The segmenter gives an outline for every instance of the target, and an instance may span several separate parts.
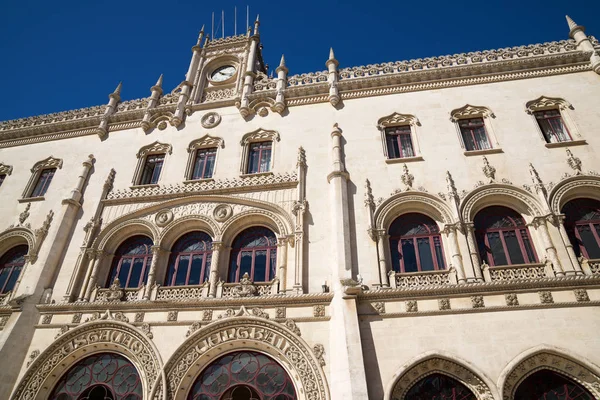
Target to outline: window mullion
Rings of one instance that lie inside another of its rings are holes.
[[[510,253],[506,244],[504,236],[504,230],[500,230],[499,232],[502,245],[509,265],[512,265],[512,261],[510,255]]]
[[[416,237],[415,237],[411,240],[413,240],[413,244],[415,251],[416,258],[417,264],[417,271],[421,272],[422,271],[421,267],[420,256],[419,252],[418,241]]]
[[[583,225],[577,225],[576,223],[574,231],[576,237],[578,241],[578,245],[582,254],[584,254],[585,258],[589,259],[589,256],[587,251],[585,247],[579,231],[578,227]]]

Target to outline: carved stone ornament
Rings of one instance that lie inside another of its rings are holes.
[[[483,296],[479,295],[474,295],[476,296],[471,296],[471,301],[473,309],[474,308],[481,308],[485,307]]]
[[[0,162],[0,175],[6,175],[10,176],[12,174],[13,168],[13,167]]]
[[[268,319],[270,318],[269,314],[265,312],[262,308],[253,308],[252,311],[252,315],[255,316],[262,318]]]
[[[139,323],[143,322],[144,321],[145,313],[143,312],[137,312],[135,313],[134,322]]]
[[[192,323],[192,324],[189,328],[186,334],[186,337],[188,337],[201,328],[201,322],[197,321],[196,321]]]
[[[210,129],[216,127],[221,121],[221,116],[216,112],[209,112],[204,115],[201,119],[201,124],[203,128]]]
[[[233,210],[231,206],[227,204],[221,204],[214,208],[213,215],[214,219],[219,222],[223,222],[230,218],[233,214]]]
[[[27,366],[28,368],[39,355],[41,351],[37,350],[38,349],[34,350],[30,353],[28,363],[27,361]]]
[[[450,300],[446,298],[442,299],[438,299],[438,306],[439,310],[447,310],[451,309]]]
[[[169,209],[165,209],[158,211],[155,216],[155,222],[157,226],[162,227],[166,226],[167,225],[172,221],[174,217],[173,212]]]
[[[406,114],[402,114],[395,112],[387,116],[380,118],[377,123],[377,128],[382,129],[392,126],[411,125],[416,125],[420,126],[420,122],[414,115]]]
[[[198,139],[192,141],[189,145],[187,149],[188,153],[192,153],[199,149],[204,148],[213,148],[215,147],[220,148],[224,148],[225,144],[223,139],[219,137],[214,137],[208,134],[207,134],[202,137]]]
[[[203,312],[202,321],[205,322],[209,322],[212,320],[213,312],[212,310],[204,310]]]
[[[137,158],[142,158],[150,154],[163,153],[172,154],[172,145],[163,143],[156,141],[153,143],[143,147],[139,150],[137,154]],[[160,130],[160,125],[159,128]]]
[[[277,307],[276,310],[276,319],[285,319],[286,317],[286,308],[284,307]]]
[[[42,316],[42,321],[41,323],[45,325],[46,324],[50,324],[51,321],[53,316],[52,314],[46,314]]]
[[[68,325],[62,325],[60,329],[56,336],[55,335],[55,340],[64,334],[70,329]]]
[[[81,322],[82,317],[82,313],[74,313],[72,317],[72,323],[77,324]]]
[[[483,161],[484,165],[482,169],[483,172],[485,176],[489,179],[489,183],[493,183],[495,181],[495,177],[496,169],[492,166],[490,165],[488,159],[487,161],[487,157],[483,156]]]
[[[373,308],[380,314],[384,314],[386,312],[385,309],[385,303],[383,302],[374,302],[376,303],[372,303]]]
[[[249,278],[248,273],[245,273],[237,286],[233,287],[231,292],[233,297],[246,297],[255,296],[257,293],[257,289]]]
[[[110,302],[113,302],[122,301],[125,294],[124,290],[121,286],[120,281],[118,277],[115,278],[115,279],[108,289],[106,293],[106,300]]]
[[[270,130],[265,130],[260,128],[256,130],[248,133],[243,136],[240,143],[242,145],[246,145],[251,142],[265,141],[269,140],[274,141],[280,141],[280,136],[278,132]]]
[[[403,183],[406,187],[406,190],[410,190],[412,189],[412,185],[414,181],[414,177],[411,173],[410,175],[408,168],[406,164],[404,164],[403,167],[403,174],[401,175],[401,179]]]
[[[564,110],[568,108],[573,109],[572,105],[564,99],[542,96],[526,103],[526,112],[530,114],[536,111],[554,109]]]
[[[418,302],[415,300],[409,300],[408,302],[407,300],[405,304],[406,308],[406,312],[412,313],[414,312],[418,312]]]
[[[321,344],[314,344],[313,349],[315,356],[319,362],[319,363],[323,368],[326,364],[326,363],[324,359],[325,350],[323,345]]]
[[[481,106],[474,106],[468,104],[460,108],[451,111],[451,121],[456,122],[461,119],[466,119],[480,117],[485,118],[490,117],[495,118],[495,116],[489,108]]]
[[[38,162],[31,168],[31,173],[35,173],[41,170],[49,168],[54,168],[61,169],[63,164],[63,163],[62,159],[58,159],[53,157],[54,156],[49,156],[49,157],[43,160]]]
[[[121,312],[116,312],[113,314],[110,310],[106,310],[104,313],[94,312],[91,317],[87,318],[85,321],[86,323],[100,320],[103,321],[110,321],[110,320],[122,322],[129,323],[129,319]]]
[[[324,317],[325,315],[325,306],[323,305],[315,305],[313,308],[313,316],[316,317]]]
[[[290,319],[286,319],[283,323],[286,327],[296,334],[296,335],[301,336],[301,332],[299,328],[297,326],[294,320]]]
[[[547,304],[554,303],[553,297],[551,292],[549,291],[539,291],[538,293],[540,298],[540,302],[543,304]]]
[[[145,323],[140,326],[140,330],[150,339],[153,339],[153,333],[151,332],[151,328],[149,324],[147,323]]]
[[[518,306],[519,304],[518,298],[516,293],[506,293],[505,296],[506,305],[509,306]]]
[[[577,302],[589,302],[590,300],[589,296],[586,289],[575,289],[574,291],[575,297]]]
[[[582,170],[582,164],[581,159],[578,158],[573,155],[570,149],[566,149],[567,157],[567,163],[569,167],[575,171],[575,175],[580,175]]]
[[[168,312],[167,321],[172,322],[173,322],[177,321],[178,317],[178,311],[170,311]]]

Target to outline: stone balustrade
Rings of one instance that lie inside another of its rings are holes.
[[[455,269],[452,268],[448,270],[443,270],[422,272],[404,273],[399,273],[393,272],[390,281],[392,288],[405,289],[410,289],[433,286],[453,285],[457,284]]]

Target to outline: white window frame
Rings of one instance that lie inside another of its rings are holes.
[[[421,125],[417,117],[413,115],[394,112],[387,116],[380,118],[377,123],[377,127],[380,131],[383,150],[385,158],[385,162],[389,164],[394,163],[403,163],[417,161],[423,161],[423,159],[418,138],[418,129]],[[400,126],[409,126],[411,131],[411,140],[414,153],[414,156],[401,158],[390,158],[388,152],[386,136],[386,128],[398,127]]]
[[[488,108],[484,106],[474,106],[467,103],[465,106],[452,110],[450,114],[451,116],[451,120],[455,126],[459,140],[465,156],[473,156],[497,153],[501,153],[502,151],[495,132],[491,119],[496,118],[495,114]],[[473,119],[476,118],[481,118],[483,121],[487,136],[491,146],[491,149],[475,150],[467,150],[463,138],[459,123],[460,120],[469,119]]]
[[[219,150],[225,147],[224,140],[219,137],[214,137],[208,134],[207,134],[202,137],[191,142],[190,143],[187,149],[188,153],[188,160],[184,176],[184,182],[194,182],[206,180],[212,180],[213,178],[206,178],[193,180],[192,177],[194,169],[197,151],[203,149],[216,148],[215,163],[213,171],[213,177],[216,172],[218,164]]]
[[[23,192],[22,197],[19,201],[20,202],[40,201],[45,200],[45,196],[30,197],[38,181],[43,170],[48,169],[56,169],[57,171],[62,168],[63,160],[49,156],[49,157],[34,164],[34,165],[31,169],[32,174]],[[12,172],[12,166],[11,169]]]
[[[539,135],[547,148],[563,147],[587,144],[586,140],[582,136],[570,112],[574,108],[569,102],[561,98],[544,96],[537,97],[537,99],[527,102],[525,106],[525,110],[532,118]],[[534,113],[538,111],[546,111],[549,110],[556,110],[560,113],[562,120],[566,127],[572,140],[556,143],[547,143],[542,130],[539,125]]]
[[[168,155],[172,155],[172,146],[169,144],[165,144],[157,141],[153,143],[143,147],[138,151],[137,156],[138,160],[135,172],[132,181],[133,187],[149,187],[158,186],[158,183],[154,184],[142,185],[140,182],[147,157],[152,155],[165,154],[162,168],[159,177],[159,182],[163,174],[166,166]]]
[[[261,128],[248,133],[243,136],[240,143],[242,147],[241,161],[240,168],[240,173],[242,177],[248,176],[267,175],[273,174],[276,148],[276,142],[280,142],[280,136],[278,132],[273,130],[265,130]],[[268,172],[252,173],[248,173],[249,150],[251,143],[266,142],[271,141],[272,143],[270,163]]]

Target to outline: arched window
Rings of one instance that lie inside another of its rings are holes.
[[[188,400],[296,400],[297,398],[293,383],[286,371],[275,361],[266,355],[256,352],[244,351],[228,354],[218,359],[206,368],[196,380],[188,396]]]
[[[463,384],[452,378],[443,374],[435,373],[422,379],[410,388],[405,397],[406,400],[421,399],[446,400],[476,400],[475,395],[465,386]]]
[[[440,270],[445,269],[443,250],[438,226],[432,219],[422,214],[414,213],[409,213],[398,217],[391,225],[389,229],[392,266],[393,270],[397,272],[410,272]]]
[[[212,240],[210,236],[203,232],[197,231],[188,233],[179,238],[172,248],[167,277],[165,281],[165,286],[192,285],[202,284],[208,277],[210,270],[212,251]]]
[[[533,248],[529,231],[522,216],[513,210],[506,207],[498,206],[491,206],[480,211],[475,217],[474,222],[476,235],[481,259],[487,262],[490,266],[509,265],[533,263],[537,262],[537,257]]]
[[[13,290],[16,283],[25,263],[25,257],[28,252],[28,245],[20,245],[15,247],[14,247],[4,254],[0,259],[0,294],[3,294]]]
[[[111,285],[115,278],[118,277],[122,287],[129,288],[136,288],[141,286],[146,281],[152,260],[152,252],[151,248],[153,244],[152,240],[146,236],[138,235],[129,238],[120,245],[115,254],[112,267],[111,273],[107,282],[107,287]]]
[[[561,210],[565,217],[565,229],[566,229],[577,256],[583,256],[589,259],[600,259],[600,202],[592,199],[575,199],[565,204]]]
[[[549,370],[540,370],[530,375],[520,384],[516,390],[514,400],[544,399],[561,400],[593,400],[594,398],[585,388],[560,374]]]
[[[267,228],[261,227],[253,227],[245,230],[237,236],[233,242],[230,263],[228,278],[228,282],[238,282],[246,272],[252,281],[261,282],[266,282],[271,280],[275,277],[276,265],[277,242],[275,234]]]
[[[75,364],[60,380],[49,397],[48,400],[142,400],[143,396],[142,384],[138,372],[131,362],[124,357],[110,353],[103,353],[90,356]]]

